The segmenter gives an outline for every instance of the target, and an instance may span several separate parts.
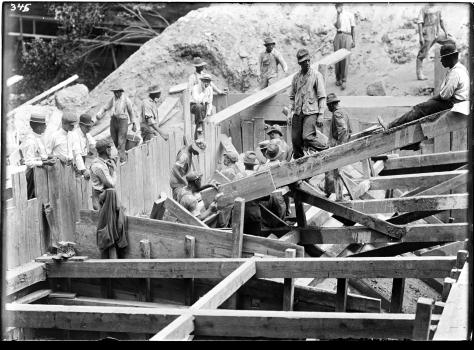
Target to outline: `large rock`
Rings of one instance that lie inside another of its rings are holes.
[[[87,87],[83,84],[76,84],[65,88],[56,93],[55,98],[56,106],[62,110],[66,109],[75,110],[81,105],[85,102],[88,97],[89,91]]]
[[[384,81],[380,80],[368,85],[367,88],[367,95],[372,96],[386,96],[386,90]]]

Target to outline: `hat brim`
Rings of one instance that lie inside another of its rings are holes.
[[[440,55],[440,58],[443,57],[449,56],[460,52],[456,50],[456,51],[442,55]]]
[[[307,60],[310,60],[310,56],[308,55],[306,55],[298,59],[298,63],[300,63]]]
[[[30,123],[42,124],[46,124],[46,121],[44,120],[31,120],[30,118]]]
[[[279,134],[281,135],[279,136],[283,136],[283,133],[281,131],[274,129],[269,130],[266,134],[269,135],[274,132],[275,132]]]
[[[205,62],[201,62],[203,63],[193,64],[193,66],[198,67],[207,65],[207,63]]]
[[[265,155],[269,160],[274,160],[280,156],[282,155],[280,154],[284,153],[280,150],[279,151],[275,156],[272,156],[272,157],[267,154],[267,153],[266,151]]]
[[[161,90],[154,90],[149,92],[147,93],[149,94],[161,94]]]
[[[111,89],[111,91],[115,92],[116,91],[120,91],[124,92],[125,91],[121,88],[117,88],[119,89]]]
[[[92,120],[90,123],[79,122],[79,124],[80,124],[91,127],[95,124],[94,123]]]
[[[340,102],[340,99],[338,98],[334,99],[333,99],[329,101],[327,101],[327,104],[335,103],[336,102]]]
[[[270,45],[274,45],[277,43],[273,42],[268,42],[263,44],[265,45],[264,46]]]

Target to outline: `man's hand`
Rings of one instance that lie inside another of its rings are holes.
[[[319,127],[323,127],[323,118],[321,114],[319,114],[317,115],[316,126]]]
[[[230,94],[229,93],[229,89],[228,88],[224,88],[222,92],[220,93],[224,95]]]
[[[42,165],[45,166],[51,166],[55,164],[56,162],[56,158],[50,158],[52,159],[43,160]]]
[[[355,48],[355,43],[353,40],[352,43],[351,48]]]
[[[134,122],[132,122],[132,131],[135,132],[137,131],[136,123]]]

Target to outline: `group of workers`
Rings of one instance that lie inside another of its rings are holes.
[[[268,169],[281,163],[348,142],[352,131],[348,114],[340,105],[340,100],[335,93],[326,94],[325,82],[321,73],[311,67],[311,58],[307,49],[299,49],[295,55],[300,69],[292,79],[289,96],[290,106],[287,111],[288,125],[291,129],[291,147],[283,138],[283,133],[280,125],[267,125],[268,139],[259,142],[257,149],[240,154],[234,151],[224,152],[220,176],[226,181],[234,181]],[[46,128],[46,119],[44,115],[32,114],[30,120],[32,132],[20,146],[27,169],[28,198],[34,198],[34,184],[33,167],[51,166],[58,160],[66,164],[72,164],[77,173],[91,180],[93,204],[94,209],[99,209],[106,189],[115,188],[117,167],[125,158],[125,145],[129,124],[133,131],[137,130],[136,117],[132,103],[121,87],[113,87],[114,96],[96,113],[96,119],[101,119],[106,111],[111,111],[110,132],[113,143],[106,140],[95,141],[89,133],[94,123],[90,115],[84,114],[78,118],[73,112],[64,111],[60,130],[53,133],[47,144],[43,143],[41,136]],[[206,151],[206,144],[203,135],[203,120],[211,114],[214,90],[219,94],[228,93],[214,84],[210,75],[205,72],[206,63],[199,57],[195,57],[193,63],[195,71],[189,78],[187,87],[190,92],[190,111],[194,116],[195,128],[193,141],[178,152],[170,176],[170,185],[174,199],[199,219],[204,220],[218,210],[215,201],[205,209],[200,192],[210,187],[218,189],[218,180],[202,186],[201,181],[202,175],[192,170],[194,157]],[[440,87],[440,92],[425,102],[415,106],[407,113],[388,124],[379,116],[379,124],[387,130],[437,112],[451,108],[455,104],[469,99],[469,77],[466,67],[459,62],[455,42],[445,41],[440,50],[441,65],[449,69]],[[274,216],[282,220],[290,213],[289,188],[282,188],[266,197],[246,203],[245,216],[245,232],[259,235],[263,226],[275,225]],[[158,135],[167,141],[168,135],[160,126],[158,111],[161,92],[158,86],[152,86],[148,91],[148,96],[142,103],[140,129],[144,142]],[[447,37],[440,13],[430,4],[420,12],[420,42],[422,46],[417,62],[417,73],[420,80],[421,62],[428,48],[439,39],[435,25],[441,25]],[[264,88],[275,82],[278,76],[278,65],[286,72],[288,68],[281,54],[274,49],[275,41],[267,37],[264,42],[266,49],[260,56],[260,87]],[[343,4],[336,4],[337,15],[334,24],[337,30],[333,49],[354,48],[354,19],[352,14],[343,11]],[[337,191],[335,186],[340,186],[338,169],[325,173],[325,188],[326,196]],[[347,77],[348,62],[340,63],[336,66],[336,85],[344,89]],[[332,113],[328,135],[323,134],[323,116],[326,108]],[[89,170],[85,165],[85,157],[94,155]],[[269,219],[262,215],[261,210],[272,212]],[[229,214],[220,224],[229,225]],[[118,151],[118,158],[113,156],[113,144]],[[79,121],[79,128],[74,127]]]

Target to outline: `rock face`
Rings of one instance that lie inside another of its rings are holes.
[[[55,101],[56,105],[60,110],[69,109],[74,110],[79,108],[86,100],[88,96],[89,92],[88,88],[83,84],[76,84],[65,88],[56,93],[55,97]]]
[[[366,91],[368,96],[386,96],[386,90],[384,81],[380,80],[381,81],[377,81],[367,86],[367,91]]]

